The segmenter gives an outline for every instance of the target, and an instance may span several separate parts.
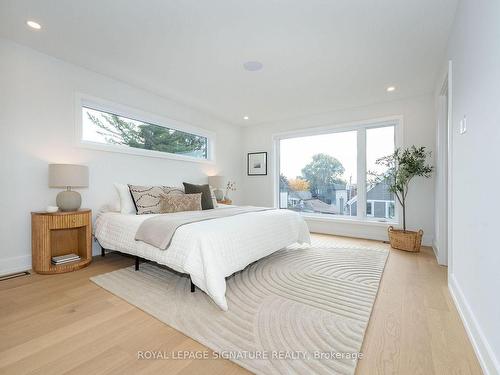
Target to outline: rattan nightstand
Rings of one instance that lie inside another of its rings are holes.
[[[77,211],[48,213],[46,212],[31,212],[32,226],[32,267],[35,272],[42,274],[54,274],[74,271],[82,268],[88,265],[92,259],[91,227],[92,221],[92,214],[90,209],[82,209]],[[81,260],[73,262],[59,265],[55,265],[51,263],[51,257],[56,256],[64,255],[74,253],[80,256]]]

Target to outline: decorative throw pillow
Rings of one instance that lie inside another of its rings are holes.
[[[129,185],[129,190],[135,205],[136,211],[138,215],[147,214],[160,214],[160,195],[164,194],[165,195],[180,195],[185,194],[181,188],[164,186],[143,186]]]
[[[202,193],[198,193],[196,194],[160,194],[160,213],[170,213],[186,211],[202,211],[201,200]]]
[[[188,194],[202,193],[201,201],[202,209],[204,210],[209,209],[213,209],[214,207],[212,201],[211,193],[210,188],[208,184],[202,185],[197,185],[184,182],[183,184],[184,186],[185,193]]]

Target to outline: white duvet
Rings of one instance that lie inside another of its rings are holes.
[[[134,239],[137,230],[143,220],[156,215],[141,215],[114,213],[100,213],[95,224],[95,235],[101,245],[106,249],[115,250],[144,258],[167,266],[177,271],[189,274],[194,284],[208,294],[221,309],[228,310],[228,305],[225,297],[226,287],[225,277],[243,269],[249,264],[294,243],[310,243],[309,230],[303,218],[297,213],[286,210],[271,210],[244,214],[185,225],[178,228],[169,247],[165,251]]]

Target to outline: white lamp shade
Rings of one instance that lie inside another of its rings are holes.
[[[214,188],[221,188],[225,186],[226,182],[226,178],[223,176],[209,176],[208,179],[208,184]]]
[[[88,187],[89,175],[87,166],[70,164],[49,164],[49,187]]]

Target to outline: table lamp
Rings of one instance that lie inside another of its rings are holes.
[[[57,194],[56,201],[57,205],[61,211],[75,211],[79,209],[81,205],[81,195],[77,192],[70,189],[75,188],[88,187],[89,176],[87,166],[70,164],[49,164],[49,187],[56,188],[65,188],[67,189]]]

